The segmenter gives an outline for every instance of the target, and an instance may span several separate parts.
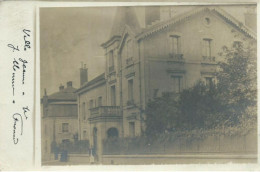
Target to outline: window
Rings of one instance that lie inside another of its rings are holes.
[[[98,106],[102,106],[102,97],[100,97],[102,96],[98,97]]]
[[[68,132],[69,132],[69,124],[67,123],[62,123],[62,131],[63,133]]]
[[[83,120],[86,120],[86,113],[85,108],[86,110],[86,105],[84,101],[82,104],[82,112]]]
[[[212,40],[210,39],[203,39],[203,56],[210,57],[211,57],[211,52],[212,54],[211,50],[211,48]]]
[[[174,54],[180,54],[180,36],[175,35],[171,35],[170,38],[171,53]]]
[[[71,141],[68,139],[64,139],[63,138],[62,143],[67,144]]]
[[[49,151],[48,150],[47,143],[48,145],[47,139],[45,142],[45,152]]]
[[[115,68],[114,67],[114,54],[112,49],[109,53],[109,72],[113,72]]]
[[[85,140],[87,137],[87,131],[85,129],[83,132],[83,139]]]
[[[233,43],[233,47],[236,48],[242,48],[243,44],[241,41],[234,41]]]
[[[131,137],[135,137],[135,122],[129,122],[129,136]]]
[[[109,67],[114,66],[114,54],[112,49],[109,53]]]
[[[128,40],[127,43],[127,58],[134,56],[133,55],[133,45],[132,40]]]
[[[206,25],[210,25],[211,21],[209,17],[205,17],[204,22]]]
[[[129,79],[131,80],[128,80],[128,101],[133,101],[133,79]]]
[[[94,102],[95,101],[91,100],[89,102],[89,107],[91,110],[94,106]]]
[[[159,95],[158,94],[159,89],[157,88],[158,89],[154,89],[153,96],[153,98],[155,98]]]
[[[182,91],[183,85],[183,77],[181,76],[173,76],[171,77],[172,81],[172,86],[173,92],[178,93],[180,93]]]
[[[111,86],[111,106],[116,106],[116,92],[115,85]]]
[[[47,125],[45,124],[44,129],[45,137],[47,134]]]
[[[212,87],[214,85],[213,78],[214,77],[205,77],[206,83],[207,88],[208,87]]]

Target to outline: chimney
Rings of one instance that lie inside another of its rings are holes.
[[[61,91],[65,88],[63,87],[65,86],[61,85],[60,84],[59,91]]]
[[[146,26],[149,25],[150,25],[154,22],[160,20],[160,7],[158,6],[149,6],[145,8],[145,22]]]
[[[68,81],[67,83],[67,87],[72,87],[72,81]]]
[[[83,62],[82,65],[80,69],[80,83],[81,87],[84,83],[88,82],[88,68],[87,70],[86,65],[85,63],[83,67]]]
[[[247,7],[247,10],[245,14],[244,13],[245,19],[245,25],[252,29],[252,30],[256,32],[257,30],[257,21],[256,8],[254,7]]]

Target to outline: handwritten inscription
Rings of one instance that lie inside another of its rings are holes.
[[[27,113],[29,111],[30,111],[28,107],[28,106],[24,107],[23,108],[23,113],[27,121],[28,116],[27,118],[26,112]]]
[[[20,51],[18,47],[19,46],[15,47],[13,46],[15,45],[10,44],[6,45],[14,51],[12,52],[16,51]]]
[[[21,108],[23,109],[23,115],[19,114],[21,113],[16,113],[12,115],[14,116],[12,116],[14,121],[13,128],[13,143],[16,144],[19,142],[19,136],[22,136],[23,134],[23,116],[24,116],[27,121],[28,117],[26,113],[29,111],[30,111],[27,105],[26,107]]]
[[[24,84],[25,80],[26,64],[27,63],[29,63],[27,61],[22,59],[23,58],[19,58],[19,59],[22,63],[23,70],[21,71],[23,71],[22,80],[22,84]]]
[[[13,62],[13,68],[12,79],[12,83],[13,95],[14,97],[15,91],[15,73],[18,68],[19,70],[19,63],[18,62],[14,57]]]
[[[22,114],[16,113],[14,115],[13,113],[13,118],[14,122],[13,127],[13,140],[14,144],[17,144],[19,140],[19,136],[17,136],[17,130],[20,130],[20,134],[19,132],[18,135],[22,136],[23,132],[23,119],[21,115]],[[18,122],[18,127],[17,125]]]
[[[19,86],[19,81],[21,81],[22,85],[25,85],[27,68],[29,63],[29,60],[23,57],[22,51],[20,51],[19,46],[20,45],[11,44],[7,44],[7,47],[11,50],[13,54],[12,65],[11,81],[13,98],[13,104],[15,104],[15,99],[19,96],[24,96],[25,94],[24,88],[18,89],[15,88]],[[12,117],[13,123],[13,133],[12,138],[15,145],[19,143],[20,140],[22,135],[23,135],[24,119],[27,120],[29,117],[30,108],[26,105],[21,108],[22,113],[18,112],[13,113]],[[23,35],[23,44],[22,44],[24,52],[31,48],[30,35],[31,31],[27,29],[23,29],[22,31]],[[16,92],[20,90],[23,90],[21,95],[16,93]],[[21,104],[25,102],[20,102]]]
[[[24,51],[28,50],[27,49],[27,48],[31,48],[30,43],[31,42],[27,40],[28,38],[29,36],[30,38],[30,34],[28,34],[32,31],[24,29],[23,31],[25,35],[24,36]]]

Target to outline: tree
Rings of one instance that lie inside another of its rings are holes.
[[[204,82],[200,81],[199,81],[192,87],[184,90],[180,95],[178,102],[179,107],[178,105],[179,113],[182,115],[178,118],[179,122],[178,124],[179,124],[178,128],[181,129],[192,129],[211,128],[215,127],[222,118],[221,112],[225,109],[225,105],[222,103],[221,98],[218,93],[218,89],[215,85],[209,86],[211,87],[206,86]]]
[[[220,54],[223,60],[219,62],[219,66],[220,70],[217,74],[218,86],[219,92],[223,102],[227,105],[225,111],[222,112],[228,117],[228,124],[233,125],[238,124],[242,115],[245,115],[249,108],[256,108],[256,95],[257,91],[256,84],[256,48],[254,42],[250,42],[246,45],[239,41],[235,41],[231,49],[224,45],[223,50]]]
[[[160,97],[156,98],[148,103],[146,110],[146,121],[145,119],[146,127],[146,134],[149,136],[154,136],[157,134],[163,133],[168,130],[170,130],[175,127],[177,126],[177,119],[179,115],[177,107],[177,102],[172,94],[167,94],[167,93],[162,95],[162,97]]]
[[[218,89],[214,86],[208,87],[201,81],[198,81],[193,87],[186,89],[179,94],[163,94],[163,96],[155,99],[149,102],[146,111],[147,116],[146,121],[146,134],[149,136],[153,136],[157,134],[179,130],[186,130],[206,128],[211,128],[217,125],[216,123],[221,117],[222,106],[224,106],[221,102],[220,98],[217,93]]]

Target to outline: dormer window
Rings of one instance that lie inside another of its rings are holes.
[[[133,44],[132,40],[128,40],[127,43],[127,58],[133,57]]]
[[[112,49],[109,53],[109,72],[110,72],[114,71],[114,53]]]
[[[113,51],[112,49],[109,53],[109,67],[114,66],[114,56]]]

